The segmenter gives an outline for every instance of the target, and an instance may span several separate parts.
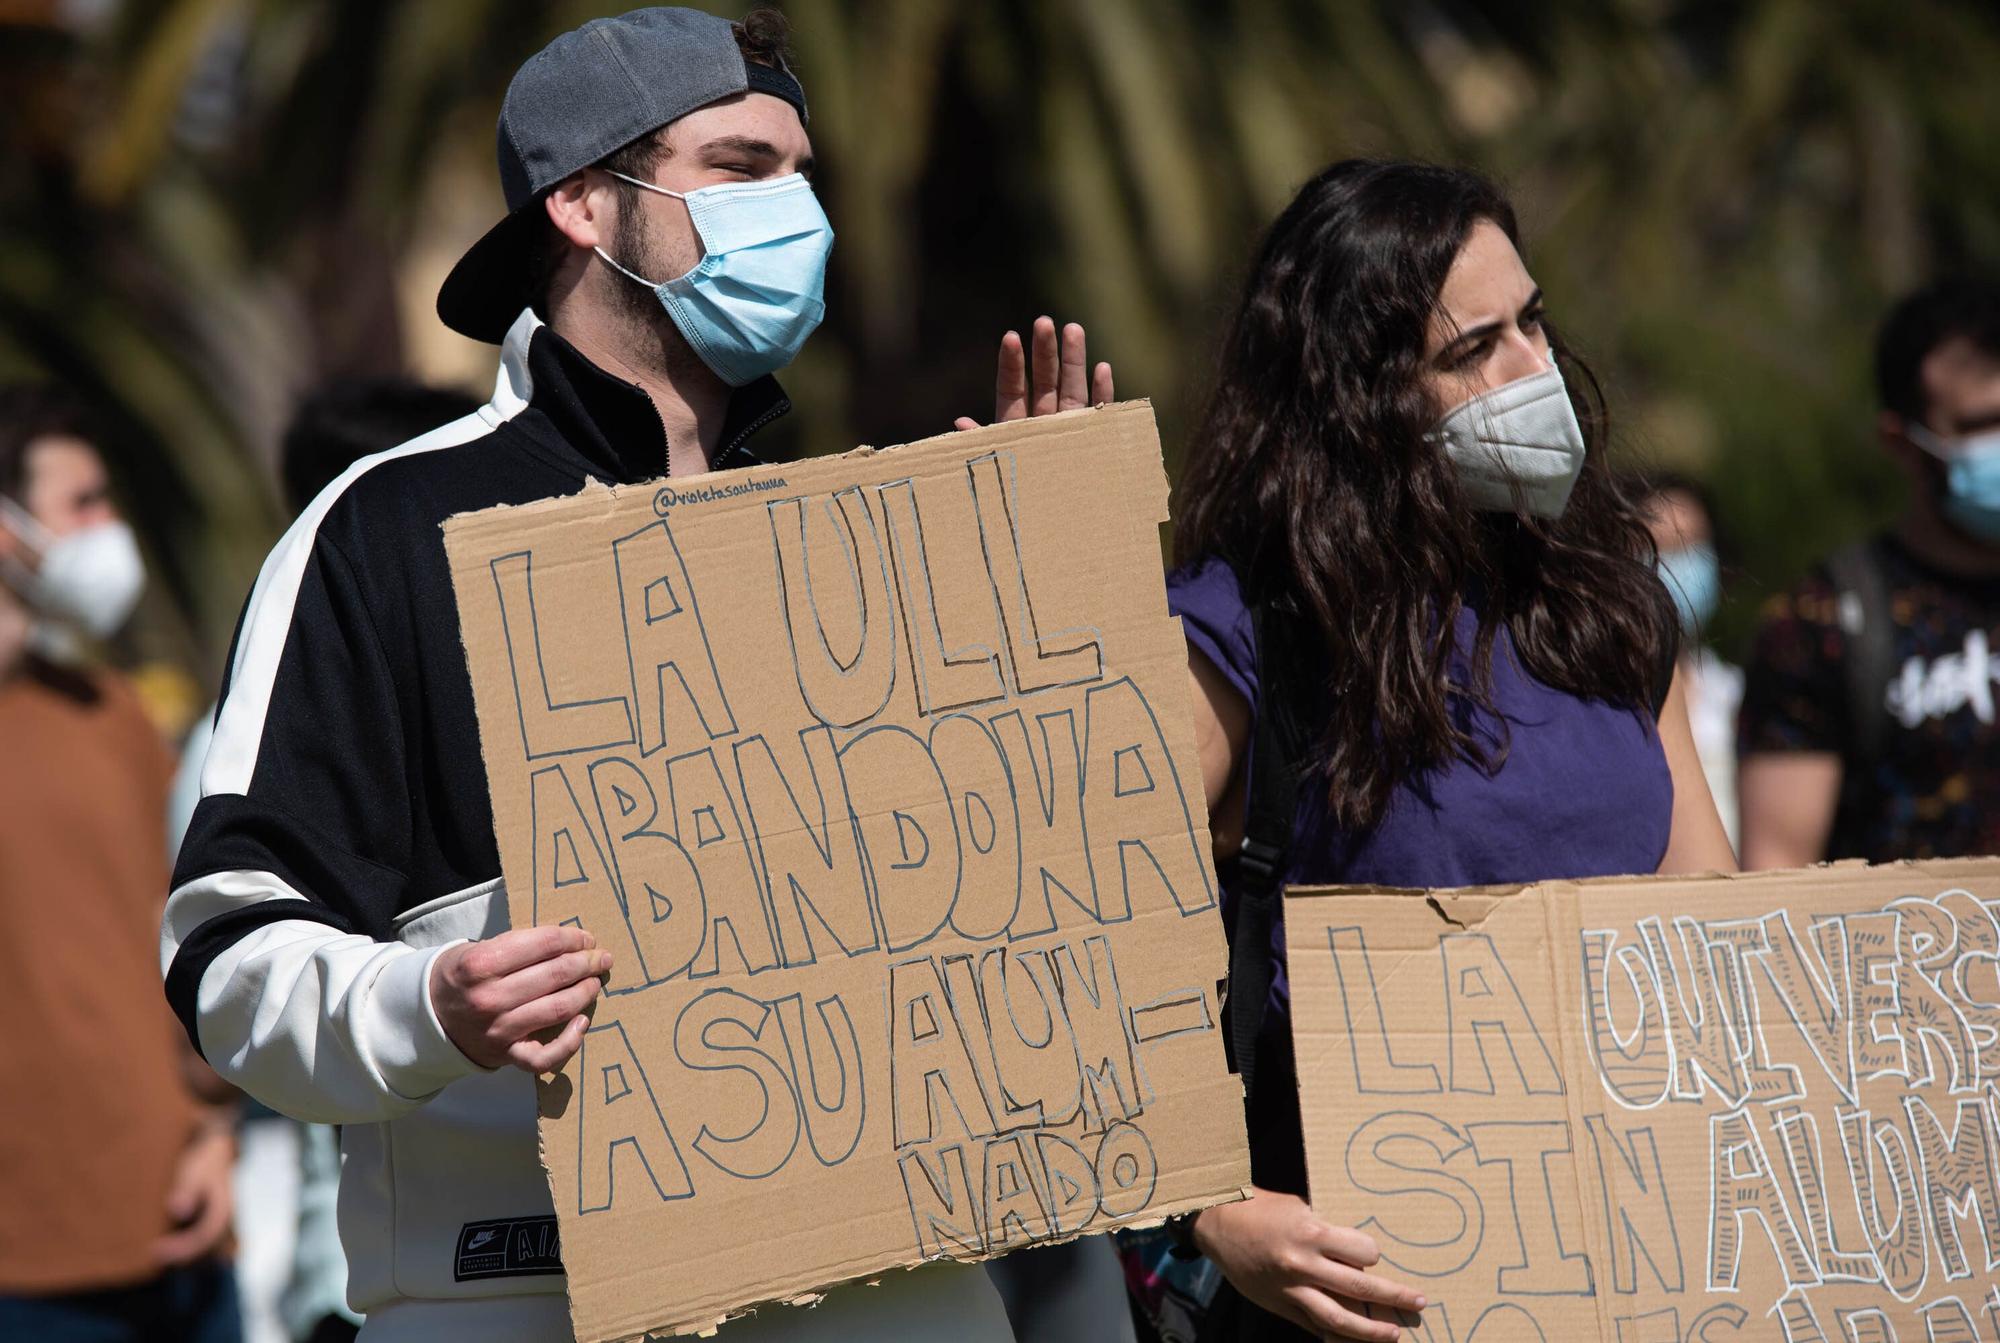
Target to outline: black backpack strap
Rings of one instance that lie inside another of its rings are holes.
[[[1878,759],[1886,742],[1890,723],[1883,690],[1893,675],[1894,633],[1888,584],[1879,552],[1871,540],[1845,546],[1827,557],[1826,566],[1838,600],[1838,618],[1845,642],[1844,671],[1852,760],[1864,763]]]
[[[1233,867],[1233,912],[1229,928],[1230,956],[1227,1001],[1232,1059],[1248,1096],[1254,1081],[1257,1040],[1264,1020],[1272,977],[1270,939],[1292,839],[1299,783],[1298,752],[1281,692],[1274,624],[1282,618],[1260,604],[1251,611],[1259,663],[1259,684],[1250,744],[1244,838]]]

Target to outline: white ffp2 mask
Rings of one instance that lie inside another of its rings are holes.
[[[1433,432],[1457,470],[1469,501],[1483,512],[1522,512],[1542,519],[1561,516],[1585,461],[1586,444],[1562,376],[1552,359],[1546,370],[1514,381],[1473,398],[1445,415]]]
[[[15,501],[0,498],[0,519],[39,557],[32,565],[17,559],[7,563],[7,579],[38,614],[73,626],[95,638],[104,638],[118,629],[132,613],[145,584],[145,567],[133,531],[123,521],[108,521],[60,536],[55,536]]]

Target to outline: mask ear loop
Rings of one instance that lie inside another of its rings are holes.
[[[1948,464],[1958,455],[1942,440],[1922,424],[1906,419],[1903,425],[1903,434],[1910,442],[1935,459]]]
[[[0,555],[0,582],[33,607],[32,597],[41,560],[46,554],[53,540],[46,529],[26,508],[7,496],[0,494],[0,523],[12,533],[22,550]]]
[[[645,279],[616,261],[600,246],[594,246],[593,250],[600,259],[624,276],[650,290],[656,290],[660,287],[653,282]]]
[[[678,192],[608,168],[603,168],[606,174],[641,189],[679,200],[688,206],[689,197],[687,193]],[[661,287],[658,283],[648,280],[625,267],[603,250],[601,246],[596,246],[592,250],[610,266],[626,277],[650,290],[657,290]],[[693,210],[689,204],[691,220]]]
[[[46,554],[55,540],[48,529],[23,506],[7,495],[0,495],[0,519],[14,535],[17,541],[35,556],[38,568],[40,558]],[[29,565],[15,556],[9,556],[3,563],[12,563],[32,572]]]
[[[604,171],[611,176],[639,188],[686,202],[688,194],[675,191],[614,170],[606,168]]]

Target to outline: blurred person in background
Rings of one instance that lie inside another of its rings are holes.
[[[48,1343],[159,1340],[223,1343],[240,1337],[236,1295],[227,1258],[234,1145],[232,1092],[191,1054],[159,1002],[155,961],[166,855],[160,832],[172,764],[128,684],[89,658],[91,643],[116,631],[131,613],[146,579],[137,544],[113,503],[96,436],[81,408],[55,388],[0,386],[0,1019],[0,1275],[0,1338]]]
[[[162,933],[167,992],[190,1037],[225,1075],[285,1114],[343,1126],[341,1222],[352,1304],[371,1343],[462,1338],[495,1343],[570,1337],[549,1186],[537,1153],[535,1075],[558,1068],[575,1053],[611,961],[585,928],[509,928],[474,708],[439,524],[460,512],[766,460],[757,432],[791,407],[774,379],[819,323],[831,230],[811,188],[806,94],[789,67],[784,19],[762,10],[738,24],[692,10],[660,8],[594,22],[553,42],[516,72],[500,113],[500,173],[510,212],[459,261],[439,292],[439,316],[456,331],[503,346],[495,397],[476,413],[379,456],[319,495],[265,563],[240,630]],[[813,1311],[778,1307],[721,1327],[725,1340],[1013,1339],[998,1293],[976,1266],[944,1264],[829,1293]],[[1053,324],[1038,323],[1031,369],[1013,337],[1014,363],[1053,389],[1082,367],[1082,331],[1059,351]],[[497,1274],[474,1236],[503,1222],[511,1253]],[[1045,407],[1027,388],[1022,413]]]
[[[1739,736],[1743,860],[1749,868],[1790,868],[1843,857],[1882,861],[2000,853],[2000,728],[1995,712],[2000,634],[2000,287],[1984,279],[1949,279],[1932,284],[1898,303],[1881,327],[1876,352],[1880,441],[1911,480],[1907,507],[1891,529],[1834,553],[1765,609],[1749,663]]]
[[[1685,686],[1690,729],[1709,789],[1733,846],[1739,838],[1736,800],[1736,730],[1743,689],[1743,670],[1719,656],[1707,643],[1707,631],[1723,597],[1722,569],[1712,496],[1705,485],[1691,477],[1673,473],[1654,473],[1633,480],[1659,555],[1659,570],[1682,621],[1679,673]]]
[[[1436,888],[1637,873],[1731,870],[1735,863],[1695,755],[1677,663],[1679,621],[1658,574],[1645,518],[1605,464],[1606,414],[1593,377],[1556,334],[1520,253],[1514,209],[1493,185],[1469,171],[1355,159],[1331,166],[1301,189],[1264,238],[1223,345],[1217,382],[1177,494],[1176,561],[1167,592],[1188,639],[1195,727],[1231,938],[1229,1039],[1245,1083],[1254,1195],[1168,1223],[1227,1278],[1202,1325],[1202,1340],[1397,1339],[1424,1298],[1383,1271],[1366,1206],[1309,1207],[1278,891],[1297,883]]]
[[[245,1105],[235,1183],[238,1281],[248,1343],[293,1339],[306,1343],[343,1343],[354,1338],[362,1318],[346,1306],[346,1267],[335,1220],[339,1162],[337,1136],[331,1126],[295,1123],[253,1100]],[[474,412],[480,403],[467,394],[402,378],[350,378],[327,384],[302,400],[284,434],[277,469],[287,510],[294,517],[353,463]],[[169,852],[177,853],[200,795],[200,772],[213,733],[213,710],[198,720],[183,749],[169,820]]]

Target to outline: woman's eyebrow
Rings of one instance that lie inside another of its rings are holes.
[[[1439,358],[1444,358],[1463,348],[1469,347],[1499,330],[1502,324],[1500,320],[1494,319],[1461,331],[1443,346],[1439,352]]]
[[[1438,358],[1444,358],[1461,349],[1472,345],[1498,331],[1503,324],[1502,319],[1493,319],[1463,330],[1441,348]],[[1544,299],[1543,290],[1538,286],[1523,304],[1517,315],[1517,320],[1542,306]]]

